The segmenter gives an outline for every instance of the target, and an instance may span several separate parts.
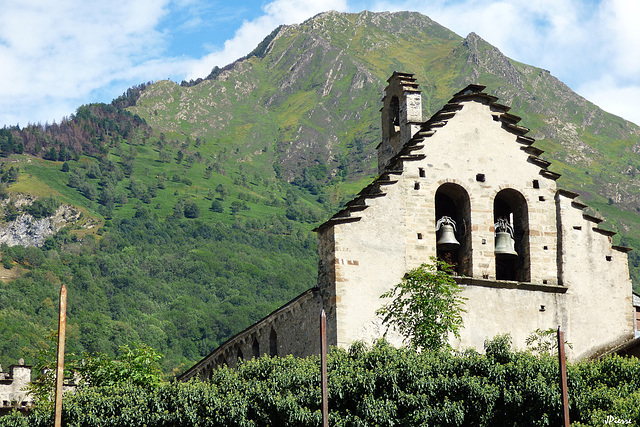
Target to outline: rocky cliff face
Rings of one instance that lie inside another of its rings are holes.
[[[76,209],[68,205],[61,205],[52,216],[38,219],[27,213],[22,213],[14,220],[0,225],[0,244],[6,244],[9,246],[35,246],[39,247],[43,245],[46,238],[55,234],[62,228],[66,226],[74,223],[80,219],[81,213]],[[13,202],[17,206],[23,206],[30,203],[30,199],[23,197],[19,197]]]

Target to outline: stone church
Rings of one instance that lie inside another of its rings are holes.
[[[358,339],[369,343],[386,332],[375,312],[384,302],[379,296],[399,282],[405,273],[436,256],[453,264],[466,301],[460,338],[450,340],[454,348],[475,348],[482,352],[484,341],[509,332],[516,348],[525,348],[525,340],[534,330],[562,327],[572,347],[567,349],[568,358],[575,360],[599,355],[634,338],[634,314],[626,248],[611,244],[614,233],[598,226],[603,219],[588,213],[576,193],[556,188],[557,173],[548,170],[549,162],[538,157],[542,154],[515,115],[495,97],[484,92],[485,86],[470,85],[456,94],[439,112],[423,122],[421,93],[413,74],[395,72],[389,79],[382,103],[382,140],[378,147],[378,177],[333,217],[315,229],[319,239],[319,268],[317,285],[227,341],[179,378],[207,377],[218,364],[236,365],[238,359],[246,359],[264,354],[306,356],[319,353],[319,315],[322,308],[327,312],[327,344],[346,347]],[[399,346],[402,341],[391,333],[388,339]]]

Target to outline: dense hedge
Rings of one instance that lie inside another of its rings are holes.
[[[330,426],[514,426],[556,426],[561,424],[557,361],[554,357],[540,357],[527,353],[509,351],[507,339],[493,341],[484,356],[474,352],[455,355],[447,353],[417,353],[407,349],[395,349],[382,342],[369,349],[355,344],[349,351],[334,349],[329,355]],[[223,369],[215,371],[210,381],[166,384],[153,388],[139,388],[128,385],[104,388],[88,388],[65,396],[63,426],[319,426],[320,422],[319,362],[317,358],[301,359],[287,358],[264,358],[243,363],[237,370]],[[604,425],[609,420],[628,421],[632,425],[640,425],[640,364],[638,360],[612,357],[600,361],[569,364],[570,415],[573,425]],[[17,414],[0,420],[2,426],[53,426],[51,412],[36,408],[27,419]]]

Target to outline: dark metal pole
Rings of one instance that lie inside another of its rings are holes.
[[[322,405],[322,427],[328,427],[328,384],[327,361],[326,329],[326,315],[324,309],[322,309],[321,314],[320,324],[321,340],[320,344],[321,350],[321,383]]]
[[[568,394],[567,375],[565,354],[564,335],[560,325],[558,328],[557,332],[558,348],[558,352],[560,375],[560,384],[562,400],[563,416],[563,427],[570,427],[569,413]]]
[[[62,398],[64,373],[64,353],[65,341],[66,319],[67,295],[67,291],[65,286],[63,283],[60,293],[59,323],[58,332],[58,341],[57,362],[56,379],[55,402],[55,410],[54,427],[61,427]]]

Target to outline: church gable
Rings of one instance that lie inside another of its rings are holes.
[[[483,340],[510,331],[518,345],[523,345],[527,336],[535,330],[567,325],[574,325],[573,336],[581,342],[577,352],[581,357],[588,353],[588,338],[578,329],[590,327],[580,305],[585,303],[595,311],[599,289],[584,282],[584,269],[574,267],[572,253],[581,254],[585,266],[601,274],[597,282],[606,282],[614,301],[602,323],[616,326],[618,332],[599,332],[601,344],[627,334],[627,300],[631,289],[624,252],[612,247],[609,235],[592,222],[577,199],[566,204],[566,192],[558,194],[555,181],[560,175],[548,170],[550,163],[539,157],[542,152],[526,134],[529,130],[519,124],[520,118],[509,113],[509,107],[497,103],[497,98],[483,92],[485,86],[471,85],[456,94],[440,111],[424,122],[416,120],[418,85],[410,74],[396,73],[390,79],[383,99],[382,120],[382,143],[378,146],[380,175],[340,212],[318,228],[321,251],[319,286],[328,315],[328,329],[338,345],[346,345],[355,340],[370,340],[382,334],[382,327],[375,313],[381,304],[379,296],[400,280],[404,273],[435,256],[453,264],[469,298],[466,320],[476,328],[466,330],[459,345],[482,348]],[[595,252],[568,248],[586,241]],[[567,233],[584,227],[586,235],[579,239]]]
[[[322,308],[326,313],[327,344],[346,347],[358,340],[370,342],[386,334],[376,311],[383,305],[380,296],[400,281],[405,273],[436,256],[453,264],[466,301],[461,338],[450,342],[455,347],[483,350],[484,341],[509,332],[516,347],[524,348],[527,337],[536,330],[564,327],[566,340],[573,344],[567,354],[572,360],[602,354],[634,336],[634,314],[626,248],[612,245],[612,232],[600,227],[602,219],[588,212],[576,193],[556,189],[558,174],[549,170],[549,162],[539,157],[542,153],[515,115],[495,97],[484,92],[485,86],[469,84],[428,120],[422,121],[420,89],[412,74],[394,72],[382,100],[382,140],[378,147],[379,176],[325,223],[317,227],[319,255],[318,285],[232,338],[182,376],[206,378],[212,368],[223,363],[234,366],[238,359],[261,354],[308,356],[319,352],[319,332],[316,321]],[[386,336],[393,344],[402,345],[402,338],[392,333]]]
[[[359,221],[364,218],[377,218],[379,214],[365,211],[375,205],[385,221],[401,223],[406,233],[407,245],[417,239],[416,245],[425,249],[428,255],[407,253],[410,267],[414,267],[436,255],[436,232],[443,218],[451,219],[457,236],[461,239],[459,248],[450,260],[457,265],[459,274],[488,279],[496,275],[488,269],[491,261],[473,264],[471,260],[472,249],[491,258],[493,246],[487,242],[499,217],[507,220],[516,233],[514,244],[521,247],[518,271],[506,271],[498,274],[497,278],[531,282],[530,239],[537,240],[547,251],[556,244],[542,241],[556,236],[554,195],[556,174],[548,170],[549,163],[537,157],[543,152],[532,146],[534,140],[523,135],[529,130],[518,125],[519,118],[508,113],[509,107],[497,104],[497,98],[482,92],[485,86],[471,85],[457,94],[437,113],[424,123],[410,123],[415,129],[402,135],[402,119],[395,129],[388,125],[389,117],[397,115],[386,110],[396,108],[394,103],[388,103],[389,93],[407,92],[414,96],[418,85],[412,80],[408,92],[406,87],[409,74],[395,73],[383,101],[383,142],[378,146],[381,174],[341,211],[315,230],[321,232],[328,227]],[[482,230],[489,233],[474,243],[473,232]],[[545,283],[557,283],[557,277],[545,277]],[[381,199],[390,197],[399,199],[391,203]],[[475,206],[476,215],[471,215],[471,205]],[[389,152],[395,146],[396,152],[390,157]],[[544,257],[555,257],[551,250]],[[400,137],[410,138],[399,144]],[[388,223],[379,230],[389,229]],[[412,109],[400,106],[400,111]]]

